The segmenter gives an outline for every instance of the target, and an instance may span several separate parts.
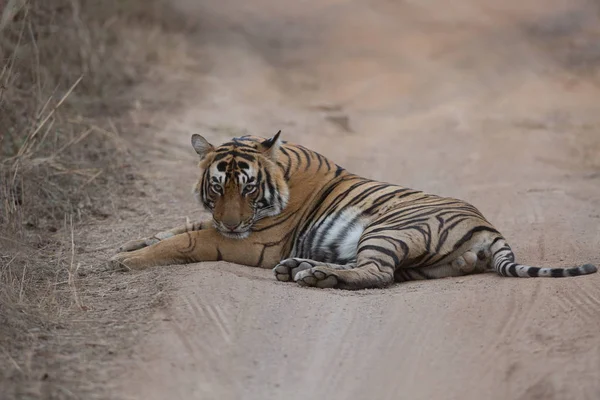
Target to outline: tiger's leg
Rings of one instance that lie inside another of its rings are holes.
[[[113,268],[142,269],[154,266],[191,263],[205,261],[226,261],[250,266],[273,267],[280,252],[279,248],[269,248],[267,252],[265,247],[253,242],[224,237],[214,228],[197,231],[183,233],[160,241],[150,246],[133,251],[119,253],[110,259],[109,263]]]
[[[388,232],[384,231],[370,237],[363,236],[358,246],[356,265],[350,264],[351,268],[333,268],[323,263],[314,262],[314,267],[297,272],[294,276],[294,281],[303,286],[326,287],[330,288],[353,289],[379,288],[384,287],[394,282],[394,270],[401,265],[407,257],[409,249],[405,242],[394,237],[398,237],[398,230],[391,230]]]
[[[423,267],[413,267],[415,261],[428,253],[426,241],[423,236],[414,234],[412,230],[382,229],[377,223],[365,228],[358,245],[357,256],[357,263],[346,266],[335,265],[329,265],[315,261],[303,262],[289,270],[276,266],[275,271],[278,280],[284,280],[292,275],[293,280],[304,286],[327,287],[334,287],[348,289],[379,288],[390,284],[396,281],[404,281],[422,279],[431,279],[464,275],[474,273],[483,272],[489,269],[491,257],[491,253],[488,246],[476,237],[461,254],[448,254],[446,260],[438,265]]]
[[[186,218],[186,223],[184,224],[166,231],[162,231],[152,236],[147,238],[128,241],[117,250],[120,252],[129,252],[153,245],[163,240],[183,233],[197,231],[210,228],[212,224],[209,220],[192,222]]]
[[[336,287],[346,289],[357,289],[382,287],[394,281],[405,281],[453,277],[484,272],[490,269],[489,265],[491,254],[484,252],[467,251],[449,263],[433,266],[412,268],[403,267],[403,262],[398,263],[395,269],[385,262],[385,255],[395,262],[398,261],[385,250],[394,251],[390,249],[384,249],[382,254],[361,252],[362,245],[359,249],[358,263],[362,266],[356,268],[356,264],[341,265],[320,263],[310,260],[305,260],[289,272],[281,269],[279,264],[275,269],[277,279],[287,281],[291,275],[301,286]],[[394,277],[390,280],[389,273]],[[379,242],[375,246],[383,244]],[[353,271],[342,271],[351,269]]]

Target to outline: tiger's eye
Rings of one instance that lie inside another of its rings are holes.
[[[252,184],[247,184],[243,189],[243,194],[249,194],[253,193],[256,189],[256,185]]]
[[[211,186],[211,190],[216,193],[219,194],[221,194],[222,190],[221,186],[218,184],[212,184]]]

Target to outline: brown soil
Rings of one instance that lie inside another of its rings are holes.
[[[267,136],[282,128],[285,139],[315,149],[356,174],[467,200],[477,206],[506,236],[523,264],[562,266],[600,262],[600,85],[599,8],[583,0],[513,0],[505,2],[478,0],[414,2],[339,0],[297,2],[218,0],[198,2],[180,0],[179,8],[198,24],[193,32],[179,37],[172,64],[165,63],[137,94],[144,104],[131,113],[131,148],[140,162],[139,178],[132,181],[141,195],[117,216],[79,229],[75,237],[84,271],[95,272],[79,281],[81,305],[73,324],[89,338],[72,351],[71,370],[84,371],[86,398],[193,399],[531,399],[600,398],[600,274],[568,279],[507,279],[491,274],[394,285],[387,289],[354,292],[308,289],[275,281],[271,272],[221,262],[158,268],[133,273],[97,272],[121,241],[145,236],[203,214],[189,192],[196,177],[196,157],[189,143],[191,133],[201,133],[215,144],[245,132]],[[50,370],[33,392],[45,392],[54,378]]]

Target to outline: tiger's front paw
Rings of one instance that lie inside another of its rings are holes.
[[[152,245],[157,243],[161,240],[155,237],[150,238],[133,240],[132,240],[119,247],[118,252],[129,252],[141,249]]]
[[[149,266],[144,260],[144,258],[131,252],[123,252],[117,254],[111,258],[108,262],[110,268],[117,270],[124,270],[128,271],[134,269],[142,269]]]
[[[338,286],[338,279],[335,270],[324,266],[318,266],[312,268],[303,270],[299,272],[294,276],[294,280],[301,286],[306,286],[322,288],[334,288]]]
[[[273,270],[277,280],[285,282],[296,280],[294,278],[298,272],[306,270],[312,268],[316,265],[312,260],[297,258],[290,258],[279,261],[280,262]]]

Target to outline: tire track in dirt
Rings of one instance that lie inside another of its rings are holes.
[[[558,292],[555,300],[565,312],[573,315],[579,318],[584,322],[589,323],[595,323],[596,325],[600,325],[600,301],[594,291],[587,289],[588,285],[584,283],[574,282],[574,286],[572,290]]]
[[[531,324],[531,315],[538,310],[537,305],[542,285],[542,282],[536,282],[526,291],[519,287],[511,287],[507,295],[510,299],[508,304],[504,303],[505,308],[503,319],[495,324],[500,325],[499,331],[492,333],[492,338],[486,345],[482,351],[484,361],[481,368],[483,373],[487,375],[498,375],[498,360],[503,359],[506,361],[502,364],[507,365],[505,374],[506,380],[513,374],[512,369],[519,365],[518,361],[519,357],[513,348],[513,344],[517,341],[523,340],[523,336],[528,336],[524,333]],[[494,317],[498,319],[497,314]]]
[[[216,336],[225,342],[225,344],[230,344],[232,340],[232,334],[222,310],[219,306],[209,302],[200,296],[186,296],[184,304],[192,317],[196,320],[200,321],[207,326],[215,327],[218,332]]]
[[[181,342],[187,353],[187,357],[194,361],[191,365],[202,378],[197,380],[198,389],[207,395],[218,396],[214,398],[226,398],[241,390],[240,382],[232,377],[229,372],[233,367],[229,353],[233,351],[232,342],[236,339],[230,323],[231,318],[227,316],[220,306],[211,302],[208,298],[194,291],[181,297],[182,310],[179,315],[172,318],[167,326]],[[198,324],[203,327],[203,336],[198,336],[190,333],[190,327]],[[221,352],[215,352],[214,348],[220,348]],[[185,319],[180,318],[183,314]]]

